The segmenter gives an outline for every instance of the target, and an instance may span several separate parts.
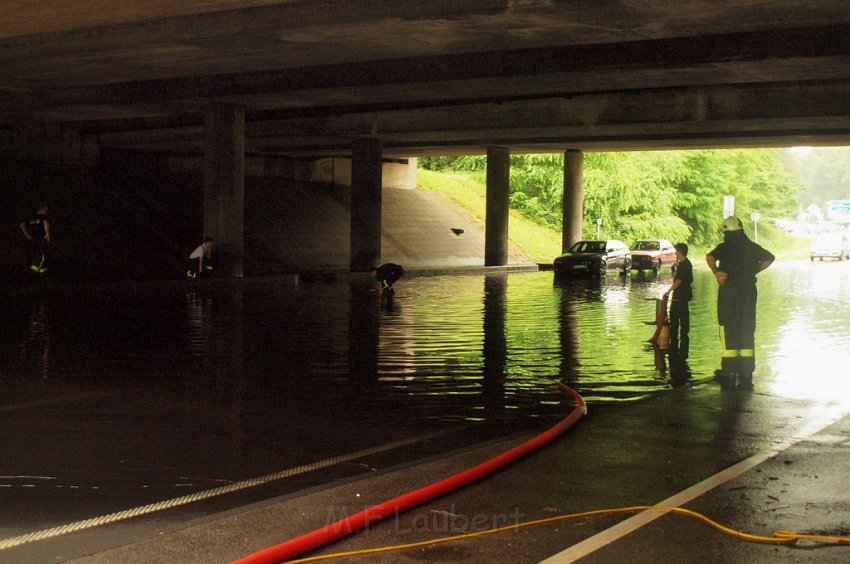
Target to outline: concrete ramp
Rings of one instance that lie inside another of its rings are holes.
[[[287,182],[255,178],[246,180],[246,274],[266,274],[307,270],[347,269],[349,265],[350,197],[349,187]],[[484,262],[484,232],[482,222],[440,193],[407,189],[385,188],[383,192],[382,221],[382,262],[395,262],[408,267],[437,267],[482,266]],[[518,257],[518,262],[531,262]]]

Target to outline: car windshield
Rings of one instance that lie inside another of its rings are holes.
[[[578,241],[570,250],[571,252],[588,253],[598,253],[605,252],[605,241]]]
[[[656,241],[637,241],[633,247],[634,250],[659,250],[659,243]]]

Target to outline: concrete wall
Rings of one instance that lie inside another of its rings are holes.
[[[274,178],[295,181],[344,186],[351,186],[351,159],[338,157],[309,160],[298,160],[282,158],[245,156],[245,177]],[[417,185],[417,158],[398,160],[384,160],[382,167],[382,184],[384,188],[415,189]],[[203,170],[203,157],[161,157],[162,165],[175,172],[200,174]]]
[[[351,186],[351,159],[347,158],[334,157],[314,160],[309,163],[309,180],[313,182]],[[382,167],[382,184],[384,188],[415,189],[417,185],[416,171],[418,159],[411,158],[402,160],[384,160]]]

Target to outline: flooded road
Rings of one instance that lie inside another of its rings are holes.
[[[428,456],[552,422],[569,409],[553,381],[569,383],[597,410],[710,379],[721,360],[715,313],[716,283],[696,257],[690,350],[686,362],[672,362],[649,345],[656,300],[671,283],[670,274],[553,282],[552,272],[402,278],[391,306],[380,306],[369,284],[326,282],[295,283],[270,280],[192,286],[164,283],[130,289],[113,287],[11,294],[3,303],[0,352],[0,497],[0,539],[272,475],[265,483],[201,502],[180,504],[182,513],[157,514],[155,519],[175,522]],[[776,264],[760,276],[755,382],[756,392],[829,403],[850,401],[844,367],[850,362],[850,262]],[[276,474],[318,461],[330,461],[320,468]]]

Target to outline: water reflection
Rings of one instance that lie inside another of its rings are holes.
[[[377,381],[379,369],[379,318],[377,309],[380,305],[380,299],[375,290],[373,280],[353,280],[349,286],[348,345],[349,378],[353,389],[358,392],[363,392],[373,389]]]
[[[186,293],[186,318],[188,330],[188,354],[195,356],[203,356],[209,353],[210,345],[210,338],[212,303],[212,298],[196,291]]]
[[[505,331],[507,287],[507,276],[484,276],[483,346],[483,382],[482,386],[483,400],[486,416],[491,416],[502,411],[505,400],[505,392],[504,387],[507,362],[507,337]]]
[[[47,379],[50,375],[50,344],[51,340],[45,301],[38,299],[32,302],[29,314],[25,339],[21,339],[19,350],[21,366],[31,367],[32,372],[38,375],[43,379]]]
[[[668,350],[669,362],[669,374],[670,382],[673,387],[679,387],[688,383],[691,378],[691,370],[688,361],[687,349],[672,348]]]
[[[323,415],[320,404],[363,414],[383,410],[414,420],[528,420],[560,414],[562,397],[552,381],[560,380],[573,386],[592,403],[630,401],[685,384],[710,380],[719,364],[720,346],[715,314],[716,284],[707,270],[695,270],[689,351],[656,350],[647,345],[654,313],[650,304],[670,286],[670,275],[555,281],[549,271],[529,274],[410,277],[399,283],[393,301],[381,304],[369,281],[306,283],[294,289],[261,284],[188,292],[182,287],[59,296],[12,302],[0,328],[14,339],[5,341],[0,367],[9,394],[26,394],[24,382],[36,378],[58,385],[162,386],[162,393],[175,393],[234,429],[233,441],[250,413],[301,412],[305,405],[316,405],[316,418]],[[843,314],[850,299],[850,268],[816,269],[807,264],[778,264],[760,276],[756,384],[769,385],[771,393],[830,401],[850,395],[842,369],[850,359],[850,318]]]
[[[577,302],[581,301],[570,291],[575,289],[574,285],[562,283],[556,285],[560,295],[560,309],[558,317],[560,352],[561,360],[558,373],[561,381],[572,387],[576,387],[580,368],[580,362],[578,357],[579,339],[578,309]],[[602,284],[598,283],[595,288],[591,288],[592,296],[596,296]]]

